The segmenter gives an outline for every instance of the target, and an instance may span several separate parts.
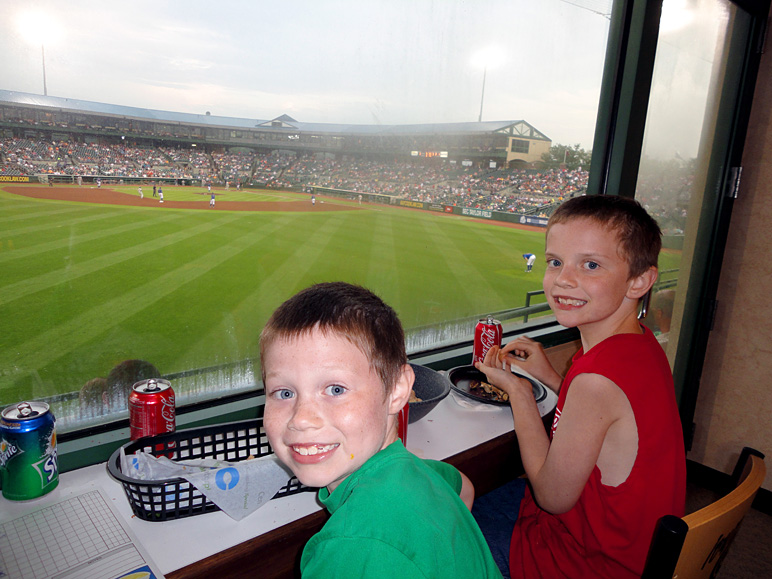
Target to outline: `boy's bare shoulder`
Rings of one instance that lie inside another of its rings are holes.
[[[577,375],[573,378],[570,389],[567,395],[574,401],[582,401],[586,404],[594,405],[597,411],[599,406],[605,409],[609,409],[613,407],[613,403],[615,399],[623,400],[627,399],[622,388],[610,378],[601,374],[590,372],[586,372]]]

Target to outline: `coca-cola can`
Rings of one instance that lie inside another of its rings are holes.
[[[135,383],[128,401],[130,425],[130,436],[132,441],[142,437],[176,431],[176,420],[175,396],[169,380],[151,378]]]
[[[472,363],[473,365],[478,361],[482,362],[489,349],[493,346],[501,346],[502,336],[502,324],[491,316],[488,316],[484,319],[479,320],[475,328]]]

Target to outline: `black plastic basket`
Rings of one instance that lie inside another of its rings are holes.
[[[191,460],[208,458],[232,462],[268,455],[273,453],[264,430],[262,418],[179,431],[138,439],[122,446],[127,456],[142,450],[156,456],[166,456],[173,460]],[[138,518],[149,521],[163,521],[221,510],[182,477],[155,481],[131,479],[121,472],[120,449],[116,449],[107,464],[110,475],[121,482],[133,512]],[[272,498],[276,498],[314,489],[304,486],[293,476]]]

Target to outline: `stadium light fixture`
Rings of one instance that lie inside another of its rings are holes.
[[[483,108],[484,104],[485,88],[487,73],[488,68],[493,68],[502,64],[503,60],[501,51],[493,47],[489,47],[479,51],[472,56],[472,63],[479,68],[483,68],[483,75],[480,108],[478,122],[482,121]]]
[[[45,44],[53,41],[58,37],[60,30],[49,15],[43,12],[27,12],[19,14],[17,21],[18,28],[22,36],[31,44],[41,46],[43,81],[43,91],[45,96],[47,96],[47,87],[45,53]]]
[[[685,0],[678,0],[671,2],[663,3],[662,14],[660,24],[660,32],[664,34],[678,31],[690,25],[695,20],[695,10],[691,8]]]

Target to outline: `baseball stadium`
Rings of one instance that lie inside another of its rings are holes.
[[[0,260],[4,264],[0,313],[4,321],[0,390],[3,405],[25,398],[45,399],[55,406],[62,430],[70,423],[103,422],[105,413],[121,416],[126,404],[109,400],[115,369],[127,361],[141,362],[149,373],[173,379],[180,407],[258,388],[257,336],[271,312],[287,297],[315,282],[345,280],[372,288],[397,310],[407,331],[409,352],[432,350],[470,339],[477,319],[492,314],[509,329],[550,315],[541,291],[543,258],[528,272],[522,254],[543,255],[546,219],[562,200],[585,192],[589,167],[545,163],[553,142],[525,120],[398,126],[303,123],[283,114],[269,121],[168,112],[0,90]],[[678,252],[663,253],[662,270],[677,270]]]

